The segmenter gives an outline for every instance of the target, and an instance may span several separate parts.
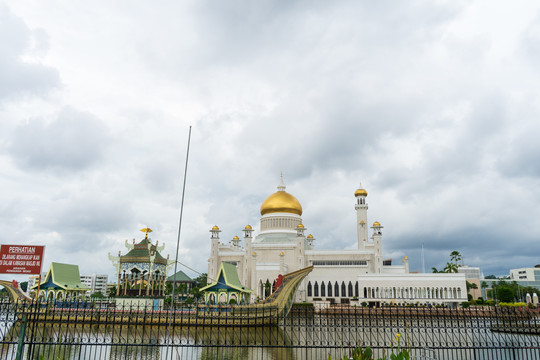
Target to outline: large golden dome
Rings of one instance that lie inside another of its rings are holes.
[[[286,188],[283,182],[283,177],[281,177],[280,183],[277,187],[278,191],[269,196],[263,203],[260,210],[262,216],[269,213],[276,213],[280,212],[297,214],[298,215],[302,215],[302,208],[298,200],[292,195],[286,192],[285,189]]]
[[[285,191],[281,190],[274,193],[267,198],[263,203],[260,210],[261,215],[280,212],[297,214],[298,215],[302,215],[302,208],[298,200],[294,196],[290,194]]]

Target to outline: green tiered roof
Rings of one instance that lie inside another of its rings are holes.
[[[223,278],[225,282],[224,286],[225,285],[233,289],[243,292],[253,292],[253,290],[247,288],[242,285],[239,279],[237,271],[236,266],[226,262],[222,262],[215,282],[200,289],[202,291],[210,289],[218,284],[220,278]]]
[[[151,254],[154,254],[155,257],[154,262],[160,264],[166,265],[167,261],[159,252],[156,245],[153,245],[146,236],[143,240],[138,243],[133,245],[135,247],[130,250],[127,254],[120,257],[120,262],[137,262],[142,260],[144,262],[149,262]]]
[[[182,271],[178,271],[177,273],[168,277],[167,281],[172,282],[193,282],[193,280],[189,277]]]
[[[62,289],[67,290],[91,290],[82,284],[80,280],[80,276],[79,269],[78,265],[58,263],[53,262],[50,267],[45,278],[41,280],[41,285],[45,284],[52,279],[52,283]],[[31,289],[37,289],[38,285],[39,284],[35,284]]]

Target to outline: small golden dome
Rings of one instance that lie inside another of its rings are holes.
[[[304,228],[304,225],[300,223],[300,224],[297,225],[297,228]]]
[[[239,240],[239,237],[238,236],[234,236],[233,239],[234,240]]]
[[[310,234],[306,237],[309,239],[313,239],[313,235],[311,234]]]
[[[373,224],[374,227],[377,227],[382,225],[377,221],[376,220]]]
[[[364,224],[366,223],[362,220],[361,219],[360,224]]]
[[[248,224],[248,225],[245,226],[245,230],[252,230],[252,226]]]
[[[302,215],[302,208],[298,200],[292,195],[283,190],[280,190],[267,197],[263,203],[260,209],[261,216],[270,213],[276,213],[280,212],[297,214],[298,215]]]
[[[356,190],[354,194],[355,197],[360,196],[367,196],[368,194],[366,190],[362,188],[360,188]]]
[[[256,252],[253,252],[252,255],[255,256],[257,255]]]
[[[403,261],[408,260],[408,256],[405,256],[403,259]]]
[[[216,225],[215,224],[212,228],[212,230],[219,230],[219,227]]]
[[[280,255],[283,256],[285,254],[282,252],[280,252]]]

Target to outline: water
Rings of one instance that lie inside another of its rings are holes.
[[[39,359],[41,355],[45,359],[254,359],[328,359],[329,354],[335,359],[339,359],[356,346],[371,346],[377,356],[388,355],[392,347],[397,348],[396,336],[399,332],[401,346],[409,348],[416,359],[532,359],[540,359],[540,336],[492,332],[490,328],[495,319],[479,318],[438,318],[432,317],[412,318],[321,315],[301,316],[288,316],[278,327],[176,326],[169,336],[167,326],[106,325],[38,323],[28,325],[26,336],[33,338],[35,343],[25,345],[25,357]],[[0,346],[0,358],[5,359],[14,359],[20,324],[2,314],[0,332],[2,339]]]

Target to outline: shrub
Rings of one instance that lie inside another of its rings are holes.
[[[363,302],[360,304],[364,307],[367,307],[368,303],[367,305],[367,302],[363,301],[365,302]]]
[[[526,305],[525,303],[521,302],[515,302],[511,303],[507,302],[502,302],[498,304],[500,305],[498,306],[513,307],[525,307]]]
[[[485,300],[481,297],[480,297],[476,299],[476,304],[479,305],[483,305],[485,304]]]
[[[461,304],[463,308],[468,308],[470,305],[470,303],[468,302],[462,302]]]

